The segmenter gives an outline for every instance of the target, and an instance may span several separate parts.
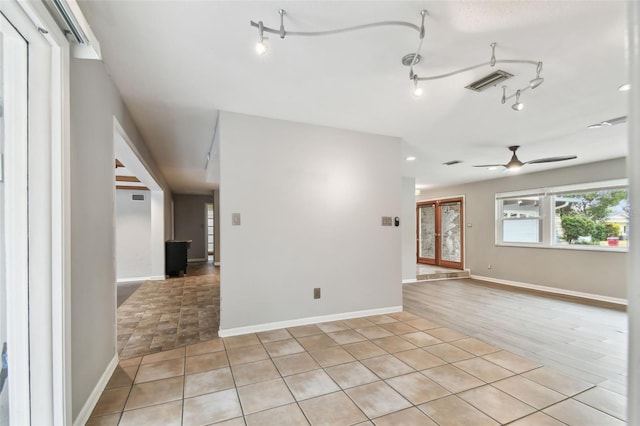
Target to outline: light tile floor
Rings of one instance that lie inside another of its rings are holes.
[[[401,312],[393,314],[311,325],[207,341],[153,354],[121,361],[96,406],[88,425],[325,425],[485,425],[512,424],[517,426],[536,425],[624,425],[625,399],[619,395],[556,371],[410,313]]]

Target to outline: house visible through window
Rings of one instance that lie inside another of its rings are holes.
[[[524,246],[605,250],[626,250],[629,244],[629,220],[630,214],[626,179],[604,182],[535,189],[517,192],[496,194],[496,244]]]

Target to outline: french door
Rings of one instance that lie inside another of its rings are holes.
[[[417,203],[416,215],[417,219],[417,262],[457,269],[463,269],[464,236],[463,231],[463,198],[451,198],[447,199],[421,202]]]

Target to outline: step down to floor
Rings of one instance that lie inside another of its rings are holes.
[[[458,271],[435,271],[430,273],[424,274],[418,274],[416,277],[416,282],[425,281],[429,281],[447,279],[456,279],[469,278],[470,274],[468,270],[462,270]]]

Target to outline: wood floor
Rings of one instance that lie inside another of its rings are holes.
[[[628,330],[626,313],[615,310],[483,286],[482,283],[468,279],[404,284],[404,310],[416,314],[575,377],[579,378],[621,395],[626,395]]]

